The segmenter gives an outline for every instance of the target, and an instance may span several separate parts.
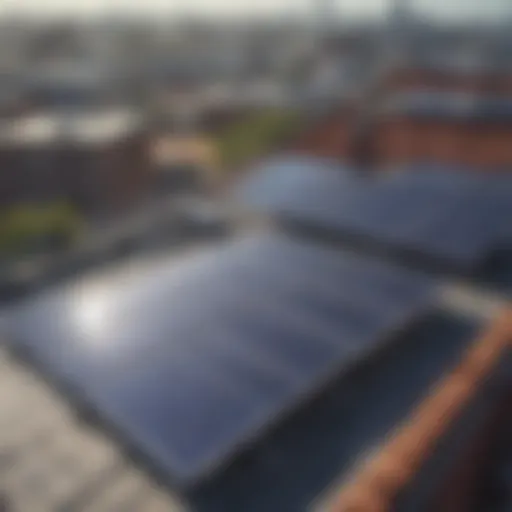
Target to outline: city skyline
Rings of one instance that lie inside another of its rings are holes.
[[[101,16],[108,13],[133,14],[166,14],[171,15],[201,14],[205,16],[220,17],[259,15],[281,15],[286,13],[304,15],[314,11],[315,0],[260,0],[250,5],[227,0],[78,0],[71,1],[67,0],[0,0],[0,11],[4,14],[25,14],[35,16]],[[448,3],[444,0],[415,0],[410,3],[416,9],[448,19],[463,20],[502,19],[504,15],[510,16],[512,9],[509,0],[452,0]],[[340,17],[383,17],[390,7],[392,0],[334,0]]]

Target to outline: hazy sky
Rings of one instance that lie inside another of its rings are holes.
[[[98,15],[110,11],[121,11],[134,13],[145,12],[180,13],[197,12],[214,15],[236,15],[253,13],[258,14],[296,12],[306,12],[314,7],[315,0],[257,0],[249,2],[242,0],[0,0],[0,12],[20,12],[54,14]],[[512,11],[512,0],[411,0],[412,4],[447,17],[479,18],[484,17],[498,18],[504,13]],[[392,0],[331,0],[338,6],[341,13],[351,16],[381,15]]]

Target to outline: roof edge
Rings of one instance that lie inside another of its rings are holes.
[[[327,508],[328,512],[385,512],[391,510],[398,494],[413,478],[425,460],[432,452],[438,440],[460,416],[478,388],[497,365],[507,348],[512,346],[512,305],[503,310],[483,334],[479,335],[454,369],[435,384],[430,393],[416,408],[405,422],[394,430],[385,444],[368,460],[364,461],[347,484],[343,486]]]

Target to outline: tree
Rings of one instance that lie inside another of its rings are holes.
[[[35,205],[29,204],[16,206],[0,214],[0,252],[5,256],[18,256],[22,254],[52,250],[64,247],[73,240],[80,230],[82,222],[76,211],[66,203],[53,203],[49,205]]]

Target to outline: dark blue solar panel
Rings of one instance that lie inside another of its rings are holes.
[[[249,176],[235,189],[235,199],[247,207],[254,206],[259,209],[263,205],[271,207],[286,201],[291,197],[298,198],[302,197],[305,193],[309,195],[322,194],[331,187],[339,188],[343,185],[348,169],[344,168],[337,163],[328,159],[289,155],[273,159],[257,166]],[[325,175],[325,179],[320,181],[316,178],[319,172]]]
[[[474,271],[502,239],[512,239],[512,229],[510,220],[512,212],[512,180],[506,176],[485,176],[469,172],[430,168],[369,178],[358,176],[344,168],[336,178],[336,172],[327,172],[311,167],[307,184],[302,180],[298,188],[292,188],[289,194],[282,192],[278,202],[262,201],[259,205],[260,209],[310,224],[368,237],[373,240],[399,248],[411,250],[454,266],[463,271]],[[288,179],[292,181],[292,172],[288,168]],[[257,199],[251,206],[257,206]]]
[[[510,244],[512,241],[512,175],[508,169],[504,173],[497,178],[489,182],[485,190],[484,200],[486,209],[493,212],[493,218],[496,225],[496,229],[502,239]]]
[[[387,336],[429,307],[433,282],[423,275],[333,250],[315,247],[274,235],[252,237],[220,247],[188,262],[155,265],[138,277],[100,280],[91,277],[20,306],[10,320],[13,343],[30,350],[34,359],[47,371],[84,396],[91,405],[178,482],[193,482],[234,453],[239,445],[255,437],[277,417],[292,408],[387,340]]]

